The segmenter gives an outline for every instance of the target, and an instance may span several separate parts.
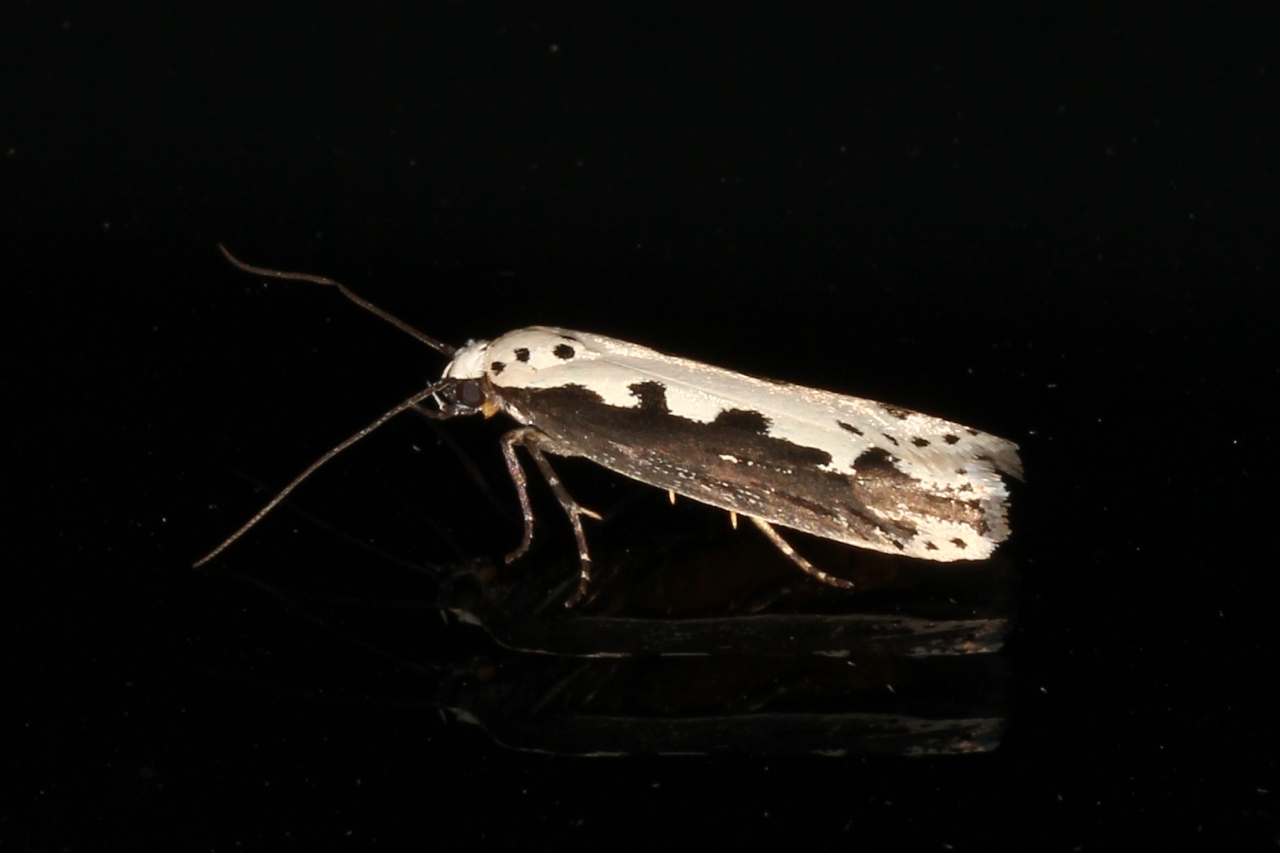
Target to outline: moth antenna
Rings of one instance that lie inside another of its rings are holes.
[[[275,270],[251,265],[239,260],[222,244],[218,244],[218,248],[230,263],[244,272],[284,280],[300,281],[335,287],[346,297],[354,303],[414,337],[420,341],[447,356],[453,356],[457,348],[439,341],[415,328],[356,294],[339,282],[325,277],[310,274]]]
[[[326,463],[400,413],[415,407],[421,402],[439,392],[448,383],[441,381],[433,384],[396,405],[375,420],[328,451],[297,476],[249,520],[206,555],[193,563],[193,568],[198,568],[209,562],[251,529],[286,498],[291,492]],[[437,417],[448,417],[448,412],[440,412]]]

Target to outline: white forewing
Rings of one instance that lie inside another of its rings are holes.
[[[898,468],[928,487],[946,489],[972,488],[972,497],[1007,494],[997,470],[1021,476],[1015,445],[1006,440],[935,417],[888,406],[875,401],[812,388],[760,379],[601,335],[551,327],[532,327],[508,333],[486,345],[482,356],[467,359],[471,370],[485,370],[496,386],[535,389],[578,386],[594,391],[608,405],[632,409],[642,402],[630,387],[638,382],[653,381],[663,384],[671,415],[706,424],[727,410],[753,410],[768,418],[770,436],[829,453],[830,461],[824,469],[846,474],[856,471],[856,459],[871,448],[881,448],[893,457]]]

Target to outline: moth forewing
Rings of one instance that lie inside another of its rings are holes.
[[[548,327],[533,327],[512,332],[486,345],[484,353],[467,353],[468,370],[483,370],[509,413],[545,435],[549,452],[581,456],[636,480],[733,512],[861,547],[940,561],[984,559],[1007,537],[1007,490],[1001,475],[1021,476],[1016,444],[949,421],[860,398],[758,378],[672,356],[604,336]]]

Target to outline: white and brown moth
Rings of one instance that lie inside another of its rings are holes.
[[[451,358],[440,379],[400,404],[314,462],[244,526],[196,564],[207,562],[251,527],[317,468],[400,412],[413,408],[435,419],[504,412],[520,424],[502,438],[502,450],[523,511],[524,532],[520,545],[506,557],[508,564],[526,553],[532,541],[534,520],[517,448],[528,451],[571,521],[580,555],[581,579],[570,606],[588,591],[591,562],[580,517],[599,517],[575,502],[553,471],[545,455],[583,457],[627,477],[712,506],[750,519],[799,567],[828,584],[851,586],[813,567],[776,532],[774,524],[859,547],[935,561],[984,560],[1008,537],[1006,476],[1022,479],[1016,443],[959,424],[876,401],[741,374],[601,335],[543,326],[518,329],[490,341],[471,341],[456,349],[415,330],[328,278],[251,267],[221,249],[234,265],[252,274],[332,285],[352,300]]]

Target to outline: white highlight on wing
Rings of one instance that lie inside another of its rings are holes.
[[[488,373],[495,386],[535,389],[578,386],[594,391],[608,405],[632,409],[641,403],[629,386],[649,380],[661,384],[672,415],[706,424],[727,410],[757,411],[770,421],[769,436],[827,452],[832,460],[823,468],[846,475],[855,473],[855,460],[870,448],[881,448],[895,458],[896,467],[929,489],[963,492],[963,497],[998,504],[1008,494],[998,470],[1021,476],[1015,443],[940,418],[891,408],[871,400],[795,385],[765,380],[600,335],[551,327],[530,327],[508,333],[489,343],[473,343],[458,351],[445,374],[462,378]],[[572,358],[556,354],[556,347],[572,346]],[[502,362],[501,373],[492,373],[493,362]],[[516,352],[526,350],[527,361],[520,361]]]

